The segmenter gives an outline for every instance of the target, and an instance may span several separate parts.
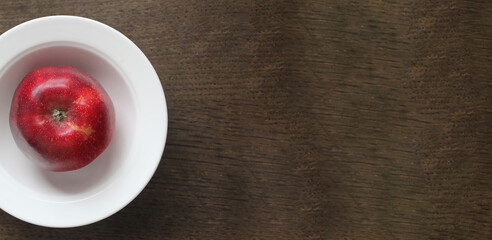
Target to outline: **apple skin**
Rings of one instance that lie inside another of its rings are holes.
[[[99,83],[88,74],[79,69],[72,66],[45,66],[33,70],[24,77],[18,86],[14,94],[10,111],[10,127],[16,144],[27,157],[36,162],[44,169],[57,172],[77,170],[87,165],[97,158],[107,147],[112,139],[115,123],[115,117],[113,104],[109,96]]]

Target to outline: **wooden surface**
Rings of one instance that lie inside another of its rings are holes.
[[[0,34],[18,24],[37,17],[56,14],[78,15],[95,19],[116,28],[136,43],[149,58],[159,75],[167,97],[169,116],[169,133],[163,160],[148,186],[131,204],[113,216],[92,225],[71,229],[48,229],[28,224],[0,211],[0,239],[486,239],[492,237],[492,160],[491,143],[492,1],[426,1],[422,0],[360,1],[197,1],[181,1],[4,1],[0,2]]]

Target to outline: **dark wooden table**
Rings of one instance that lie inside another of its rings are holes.
[[[162,161],[154,177],[138,198],[120,212],[98,223],[73,229],[49,229],[25,223],[0,211],[0,239],[487,239],[492,237],[492,88],[492,1],[425,0],[355,1],[330,0],[324,1],[126,1],[89,1],[0,1],[0,34],[19,23],[38,17],[57,14],[79,15],[103,22],[117,29],[134,41],[150,59],[160,77],[168,101],[169,123],[168,139]]]

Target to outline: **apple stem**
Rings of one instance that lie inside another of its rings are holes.
[[[59,122],[63,121],[66,117],[66,115],[64,111],[61,111],[57,109],[53,109],[52,115],[55,119],[58,123]]]

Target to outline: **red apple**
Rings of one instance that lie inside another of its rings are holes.
[[[24,77],[15,91],[10,112],[10,127],[16,144],[27,157],[38,163],[42,168],[52,171],[69,171],[81,168],[89,164],[95,159],[106,149],[110,142],[113,134],[115,122],[114,109],[112,101],[101,85],[88,74],[77,68],[70,66],[48,66],[35,69]]]

